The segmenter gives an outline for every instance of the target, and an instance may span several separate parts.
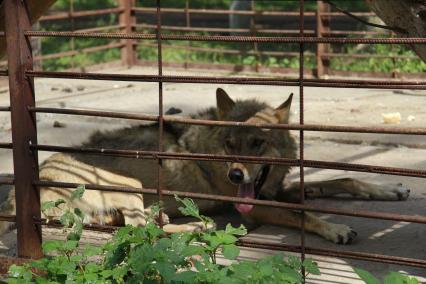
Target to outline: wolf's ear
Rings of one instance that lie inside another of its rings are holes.
[[[288,123],[290,114],[290,109],[293,96],[293,93],[291,93],[289,97],[285,102],[275,109],[275,113],[276,115],[279,119],[280,123]]]
[[[218,115],[219,119],[222,120],[224,119],[229,111],[231,111],[235,104],[235,103],[223,89],[219,88],[218,88],[216,92],[217,105]]]

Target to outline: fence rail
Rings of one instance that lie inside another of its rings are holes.
[[[260,35],[293,36],[299,34],[299,29],[266,28],[257,26],[256,19],[262,16],[262,21],[266,23],[278,17],[292,17],[296,19],[300,13],[295,11],[271,11],[253,10],[249,11],[216,9],[198,9],[190,8],[189,0],[186,0],[186,8],[162,8],[162,13],[176,17],[185,17],[186,26],[176,25],[161,25],[162,31],[169,32],[228,34],[236,33],[250,35]],[[315,59],[315,66],[310,69],[303,68],[318,78],[329,75],[349,75],[387,77],[413,76],[413,78],[425,78],[423,73],[406,73],[398,71],[395,64],[400,60],[417,60],[416,56],[411,55],[362,53],[349,54],[342,52],[337,52],[332,49],[331,44],[342,44],[341,40],[318,41],[326,44],[318,46],[315,53],[305,53],[305,56]],[[52,21],[69,20],[74,27],[74,19],[89,17],[96,17],[114,14],[118,16],[118,24],[105,27],[98,27],[72,30],[77,33],[97,33],[101,31],[110,30],[115,32],[122,31],[129,33],[137,31],[151,31],[156,32],[156,23],[145,22],[143,15],[156,15],[158,9],[154,7],[137,7],[133,1],[125,1],[119,0],[116,8],[82,11],[76,11],[71,0],[68,12],[59,12],[44,16],[40,20],[44,23]],[[194,52],[202,54],[220,54],[234,56],[244,55],[254,57],[256,61],[253,70],[265,72],[294,73],[297,69],[285,67],[274,67],[262,66],[261,59],[270,56],[281,58],[295,58],[299,57],[299,52],[262,50],[257,46],[253,46],[252,50],[244,51],[240,49],[190,46],[191,44],[180,46],[172,46],[165,43],[162,47],[179,49],[186,53],[181,66],[186,68],[190,66],[196,68],[241,69],[241,64],[225,64],[195,63],[189,61],[189,53]],[[319,3],[315,12],[304,12],[305,19],[316,19],[315,29],[304,29],[304,36],[316,36],[320,38],[329,38],[335,36],[387,37],[391,35],[390,31],[344,30],[335,30],[331,25],[333,19],[339,20],[347,16],[341,12],[333,12],[327,3]],[[71,39],[71,50],[57,53],[36,56],[35,61],[42,65],[44,60],[55,59],[63,57],[73,57],[79,54],[87,54],[113,48],[121,49],[121,63],[131,66],[149,63],[146,59],[140,56],[137,51],[138,46],[149,47],[155,47],[142,41],[128,41],[122,40],[122,45],[114,44],[107,44],[75,51],[75,45]],[[365,71],[343,71],[334,69],[330,64],[331,60],[339,59],[344,62],[355,59],[364,60],[372,58],[379,60],[392,60],[393,70],[389,73]],[[251,27],[245,28],[218,27],[204,26],[211,21],[209,17],[226,16],[231,15],[250,16],[252,20]],[[375,17],[374,13],[368,12],[351,12],[356,17]],[[347,41],[344,43],[364,44],[371,43],[371,39],[360,40]],[[204,19],[193,19],[192,16],[202,15]],[[187,40],[194,40],[194,35],[191,35]],[[383,43],[396,44],[399,42],[380,42]],[[140,39],[145,38],[136,36],[131,39]],[[179,40],[175,38],[167,38],[171,40]],[[106,36],[100,38],[110,38]]]

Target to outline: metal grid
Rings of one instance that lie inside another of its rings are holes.
[[[304,78],[304,44],[309,43],[353,43],[422,44],[426,43],[426,38],[405,38],[401,39],[389,38],[323,38],[305,37],[304,28],[304,0],[300,0],[300,37],[210,36],[186,35],[161,35],[161,0],[157,0],[157,34],[121,33],[53,32],[32,31],[25,5],[28,1],[5,0],[6,18],[6,36],[8,47],[9,68],[0,75],[9,76],[11,107],[1,107],[0,111],[10,111],[12,118],[12,143],[0,143],[0,148],[13,149],[15,178],[2,178],[0,184],[13,184],[16,190],[17,216],[0,215],[0,220],[16,222],[18,233],[18,256],[36,258],[41,256],[41,225],[45,223],[40,216],[39,188],[45,186],[68,188],[78,186],[71,183],[39,181],[37,151],[74,152],[142,159],[153,159],[158,161],[158,187],[151,189],[145,188],[141,189],[94,185],[86,185],[87,190],[101,190],[158,195],[159,199],[176,194],[184,197],[250,204],[297,210],[301,212],[307,211],[379,219],[420,223],[426,224],[426,216],[410,215],[318,207],[304,204],[304,193],[299,204],[259,200],[248,200],[243,198],[166,190],[162,188],[162,160],[167,159],[176,159],[218,161],[236,161],[250,163],[263,163],[295,166],[300,167],[301,192],[303,192],[304,167],[321,168],[417,177],[426,177],[426,171],[368,165],[308,160],[304,160],[304,131],[324,131],[370,133],[384,133],[426,135],[426,128],[392,128],[309,125],[304,123],[304,87],[308,86],[346,88],[367,88],[390,89],[397,88],[426,89],[426,82],[387,82],[371,80],[309,80]],[[238,122],[208,121],[172,117],[163,115],[163,82],[190,83],[212,83],[299,86],[300,96],[300,111],[299,124],[278,125],[272,124],[254,124]],[[162,41],[167,39],[191,41],[217,41],[287,43],[298,43],[300,47],[300,59],[299,78],[292,80],[276,79],[164,76],[162,70]],[[33,60],[28,38],[48,36],[155,40],[158,48],[158,75],[127,75],[32,71]],[[162,141],[164,122],[182,123],[186,124],[289,129],[300,131],[300,159],[268,157],[221,155],[194,153],[189,154],[164,152]],[[71,109],[35,108],[33,77],[152,82],[159,82],[159,115],[135,115],[111,112]],[[108,117],[159,122],[159,136],[158,151],[139,151],[80,148],[38,144],[35,115],[43,112]],[[306,247],[304,242],[305,232],[302,225],[300,245],[295,246],[243,241],[238,242],[242,246],[301,252],[302,259],[306,253],[329,256],[376,261],[420,267],[426,268],[426,260],[357,252],[345,252]],[[111,230],[107,227],[87,225],[89,229]]]

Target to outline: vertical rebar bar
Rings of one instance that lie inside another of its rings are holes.
[[[160,0],[156,0],[157,8],[157,35],[158,55],[158,75],[161,76],[163,75],[162,64],[162,50],[161,27],[161,4]],[[163,143],[163,130],[164,126],[163,113],[163,82],[159,82],[159,116],[158,121],[159,125],[158,138],[158,148],[161,153],[164,150]],[[163,197],[162,190],[163,183],[162,160],[160,157],[158,160],[158,175],[157,192],[160,203]],[[162,211],[160,209],[159,218],[159,223],[161,228],[163,226]]]
[[[299,58],[299,95],[300,95],[299,99],[300,103],[299,112],[300,112],[299,121],[300,125],[304,124],[304,65],[304,43],[300,43]],[[304,204],[305,200],[304,179],[304,131],[300,130],[299,144],[300,168],[300,203]],[[300,236],[301,248],[301,260],[303,261],[305,258],[305,212],[303,209],[301,212],[301,232]],[[300,37],[304,37],[304,0],[300,0],[300,14],[299,19]],[[302,265],[302,270],[303,282],[305,282],[305,271]]]
[[[31,41],[26,38],[24,31],[31,30],[31,21],[28,4],[29,0],[5,0],[3,7],[5,11],[5,26],[8,60],[8,67],[11,113],[13,152],[15,183],[16,217],[17,233],[17,253],[19,257],[38,258],[42,256],[41,245],[42,238],[40,225],[34,223],[34,218],[41,218],[39,189],[32,182],[38,180],[38,156],[37,151],[30,148],[30,144],[37,145],[37,134],[35,114],[30,112],[28,108],[35,107],[34,79],[26,76],[25,71],[33,69],[33,59],[31,45]]]
[[[191,25],[190,21],[189,4],[189,0],[185,0],[185,11],[186,27],[189,28],[190,28]],[[184,68],[187,69],[189,64],[189,55],[190,51],[189,51],[192,44],[191,40],[190,42],[189,40],[187,44],[188,48],[185,53],[185,57]]]

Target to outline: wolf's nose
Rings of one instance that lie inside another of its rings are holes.
[[[244,179],[244,175],[243,171],[237,168],[233,169],[231,169],[228,174],[229,179],[234,183],[236,184],[240,184],[243,180]]]

